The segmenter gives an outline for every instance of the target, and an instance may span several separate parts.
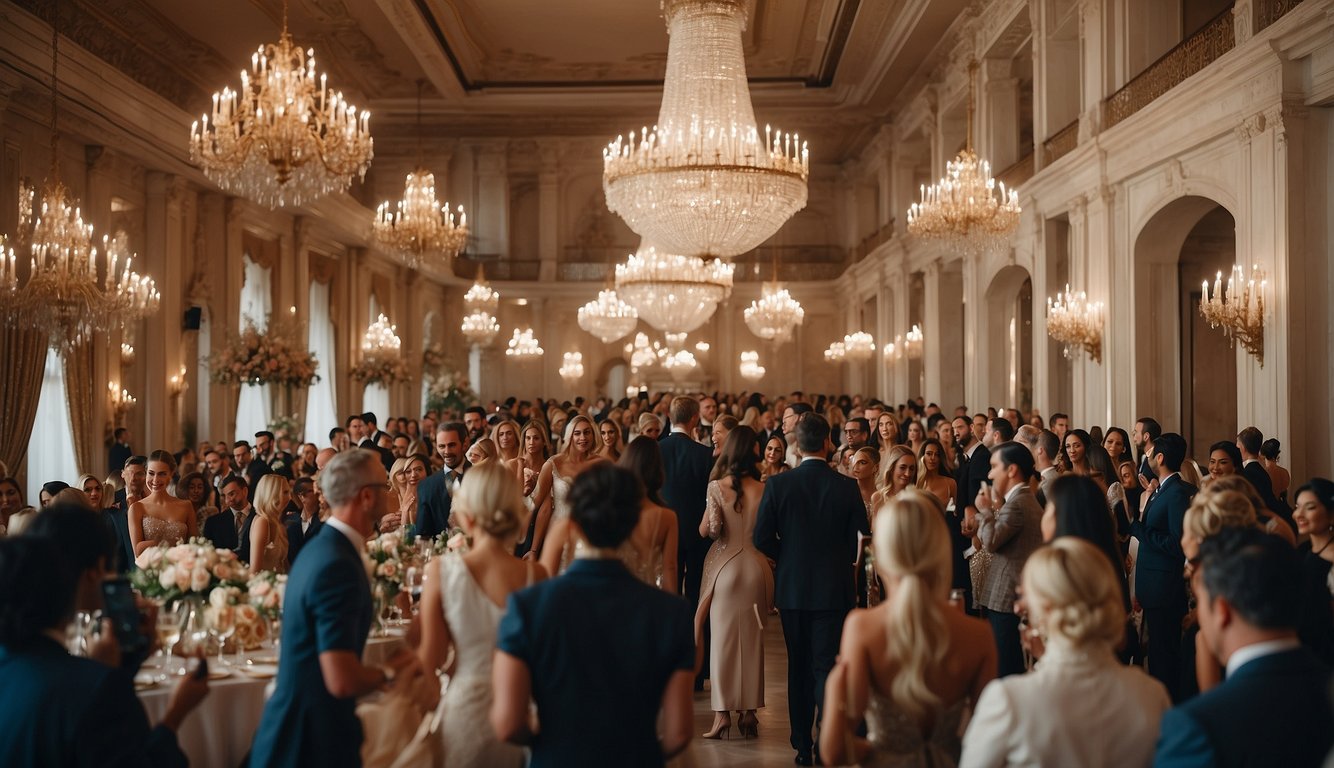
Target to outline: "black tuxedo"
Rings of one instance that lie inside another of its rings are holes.
[[[396,457],[394,457],[392,450],[380,447],[377,442],[379,435],[386,434],[378,431],[374,437],[366,438],[359,443],[357,447],[363,449],[375,452],[380,455],[381,461],[387,472],[391,469]]]
[[[286,530],[288,542],[288,556],[289,569],[296,559],[302,546],[317,534],[323,525],[317,514],[312,518],[306,531],[302,532],[302,521],[298,514],[295,518],[286,522]]]
[[[1295,533],[1295,528],[1291,509],[1283,502],[1276,497],[1273,491],[1272,480],[1262,463],[1256,460],[1244,462],[1241,473],[1254,487],[1267,509],[1273,514],[1286,522]]]
[[[447,468],[433,474],[421,481],[418,487],[418,502],[416,524],[416,535],[431,540],[450,529],[452,485],[456,475],[461,479],[468,466],[466,462],[453,472]]]
[[[698,604],[703,567],[711,542],[699,535],[699,527],[705,511],[707,488],[713,463],[712,451],[683,432],[672,432],[660,442],[665,480],[661,492],[663,500],[677,515],[679,529],[678,550],[678,577],[684,580],[683,594],[693,606]]]
[[[114,570],[123,573],[133,569],[135,560],[133,547],[129,533],[128,520],[126,507],[122,498],[117,506],[102,510],[103,519],[108,527],[115,535],[118,543],[114,565]]]
[[[263,456],[257,454],[254,461],[262,463],[273,472],[282,476],[290,481],[294,479],[294,460],[291,454],[275,449],[272,453]]]
[[[227,508],[216,514],[211,516],[205,521],[202,534],[213,543],[216,548],[234,550],[241,561],[250,563],[250,531],[255,515],[253,507],[248,507],[248,514],[238,535],[235,525],[235,512]]]
[[[1185,557],[1181,545],[1185,513],[1198,489],[1181,478],[1178,473],[1164,479],[1147,502],[1142,519],[1131,522],[1130,533],[1140,541],[1136,563],[1135,596],[1143,608],[1148,634],[1148,672],[1164,684],[1175,701],[1180,694],[1181,666],[1181,622],[1187,610],[1187,595],[1183,574]]]
[[[260,479],[265,475],[272,474],[272,470],[262,461],[256,458],[252,458],[251,462],[243,471],[248,487],[248,500],[253,503],[257,486]]]
[[[124,468],[125,462],[133,455],[132,448],[127,444],[116,442],[110,445],[108,451],[108,472],[112,474],[119,474]]]
[[[955,508],[953,515],[947,513],[946,520],[951,535],[953,559],[952,587],[965,591],[964,604],[970,613],[975,613],[970,571],[964,553],[971,545],[971,537],[963,534],[961,528],[967,506],[972,506],[990,470],[990,449],[975,441],[975,448],[970,457],[964,458],[962,452],[955,474],[956,487]]]
[[[854,564],[856,559],[858,533],[869,534],[869,522],[856,481],[833,470],[821,459],[805,460],[794,470],[767,478],[753,534],[754,545],[777,562],[775,592],[789,657],[788,698],[792,745],[800,755],[810,755],[813,745],[812,726],[822,708],[825,680],[834,663],[840,646],[842,625],[856,598]]]

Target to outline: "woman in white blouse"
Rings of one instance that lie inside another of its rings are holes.
[[[1032,554],[1023,569],[1022,583],[1033,630],[1043,636],[1046,650],[1036,668],[1027,674],[995,680],[983,691],[964,738],[960,767],[1049,765],[1134,767],[1151,765],[1162,715],[1171,705],[1165,687],[1138,668],[1120,665],[1113,649],[1124,637],[1125,617],[1121,589],[1108,558],[1086,540],[1063,536]]]

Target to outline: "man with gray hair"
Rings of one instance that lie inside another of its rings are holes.
[[[407,678],[420,672],[414,653],[403,649],[384,666],[365,666],[361,660],[371,624],[373,605],[363,555],[366,538],[373,533],[376,522],[386,514],[387,475],[378,453],[360,448],[337,453],[320,472],[319,486],[332,514],[318,533],[303,546],[289,576],[283,615],[282,654],[275,691],[267,704],[251,750],[251,766],[358,765],[363,733],[355,708],[357,698],[388,686],[401,676]]]

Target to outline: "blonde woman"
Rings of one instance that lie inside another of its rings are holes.
[[[562,573],[573,553],[573,538],[567,535],[567,525],[570,512],[568,494],[575,478],[587,467],[606,460],[597,454],[600,444],[595,425],[587,416],[577,415],[567,422],[564,437],[565,449],[543,464],[532,499],[537,518],[533,540],[533,551],[542,557],[543,564],[549,573]],[[549,528],[552,535],[551,547],[546,547]]]
[[[89,474],[79,476],[77,488],[81,488],[87,497],[92,509],[100,511],[111,506],[107,501],[114,498],[114,491],[109,496],[106,492],[106,486],[98,477]]]
[[[1108,558],[1086,540],[1068,535],[1034,552],[1023,567],[1022,584],[1032,629],[1046,641],[1041,663],[1031,672],[995,680],[983,692],[964,738],[961,766],[982,767],[1012,765],[1093,766],[1150,766],[1163,714],[1171,705],[1166,688],[1139,668],[1120,664],[1114,650],[1124,636],[1126,619],[1121,588]]]
[[[646,411],[639,414],[637,425],[638,431],[638,435],[646,436],[654,440],[660,439],[662,428],[662,422],[658,416],[652,412]]]
[[[740,425],[749,427],[758,434],[762,433],[761,415],[760,410],[754,406],[750,406],[745,409],[742,416],[739,421]]]
[[[291,499],[289,482],[279,474],[271,473],[260,478],[256,486],[254,499],[255,517],[250,528],[251,569],[256,572],[267,571],[286,572],[288,568],[288,540],[285,527],[281,521],[283,513]]]
[[[483,437],[478,440],[467,450],[466,457],[469,463],[473,467],[492,462],[498,458],[499,454],[497,445],[491,438]]]
[[[955,765],[960,755],[960,733],[972,703],[996,674],[996,647],[988,623],[968,616],[948,603],[952,572],[950,538],[942,510],[933,498],[911,488],[879,509],[873,535],[875,566],[885,585],[885,601],[873,608],[853,610],[845,620],[838,662],[827,678],[820,740],[820,756],[827,765]],[[869,728],[866,740],[856,736],[855,730],[864,717]]]
[[[878,509],[890,500],[906,490],[915,486],[917,481],[917,460],[909,448],[902,445],[895,445],[882,455],[881,462],[880,489],[872,499],[873,508]]]
[[[1253,521],[1265,532],[1279,537],[1292,546],[1296,546],[1295,532],[1285,521],[1270,512],[1254,487],[1243,475],[1233,474],[1215,478],[1197,495],[1197,499],[1208,494],[1230,491],[1244,495],[1253,506]]]
[[[945,449],[937,438],[927,438],[918,452],[919,460],[918,477],[916,483],[917,488],[931,494],[940,501],[942,505],[948,505],[956,493],[956,481],[945,472]]]
[[[427,468],[424,458],[418,455],[410,455],[403,458],[396,459],[389,472],[389,486],[393,494],[393,511],[380,520],[380,529],[382,533],[396,530],[404,526],[415,525],[418,505],[418,486],[427,475]]]
[[[546,425],[536,421],[530,421],[523,428],[520,435],[521,449],[520,456],[506,465],[520,483],[525,503],[531,511],[537,511],[531,498],[537,487],[537,480],[543,467],[550,456],[550,447]],[[531,514],[526,532],[521,537],[515,551],[517,555],[522,556],[531,551],[537,515]]]
[[[620,459],[625,446],[622,440],[622,433],[618,422],[609,417],[597,425],[602,444],[599,455],[612,462],[616,462]]]
[[[490,439],[496,444],[498,457],[507,463],[517,459],[521,451],[520,440],[520,428],[516,421],[506,419],[497,423],[492,429]]]
[[[452,676],[443,701],[448,714],[442,721],[445,760],[452,765],[523,767],[527,760],[526,750],[497,740],[489,721],[492,698],[492,658],[499,626],[509,595],[547,576],[542,567],[513,556],[516,541],[528,526],[529,510],[523,502],[520,484],[501,462],[492,462],[469,470],[452,502],[452,511],[472,542],[466,554],[449,553],[437,559],[438,577],[425,579],[421,603],[421,642],[416,651],[424,669],[435,671],[443,668]]]

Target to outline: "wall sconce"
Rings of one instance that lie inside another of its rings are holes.
[[[904,355],[911,360],[917,360],[923,358],[924,348],[924,338],[921,326],[915,323],[904,338],[903,347]]]
[[[1264,364],[1264,295],[1267,284],[1265,273],[1256,265],[1252,266],[1249,279],[1242,285],[1243,275],[1241,265],[1234,265],[1224,293],[1222,289],[1222,272],[1217,273],[1211,297],[1207,280],[1203,282],[1200,309],[1201,314],[1214,330],[1221,327],[1230,344],[1239,342],[1250,354],[1257,358],[1262,369]]]
[[[128,411],[137,403],[137,399],[130,394],[126,389],[120,388],[113,382],[108,382],[109,405],[112,411],[114,424],[119,424]]]
[[[187,371],[185,366],[181,366],[177,375],[174,375],[169,378],[168,387],[169,395],[173,398],[178,398],[188,390],[188,384],[186,380]]]
[[[563,363],[558,372],[561,378],[568,383],[571,384],[583,377],[585,371],[582,361],[582,352],[575,351],[563,353]]]
[[[1065,345],[1064,356],[1069,360],[1085,351],[1095,363],[1100,363],[1103,328],[1103,304],[1099,302],[1089,302],[1084,291],[1074,295],[1067,284],[1065,293],[1059,293],[1054,299],[1049,298],[1047,302],[1047,332],[1050,337]]]

